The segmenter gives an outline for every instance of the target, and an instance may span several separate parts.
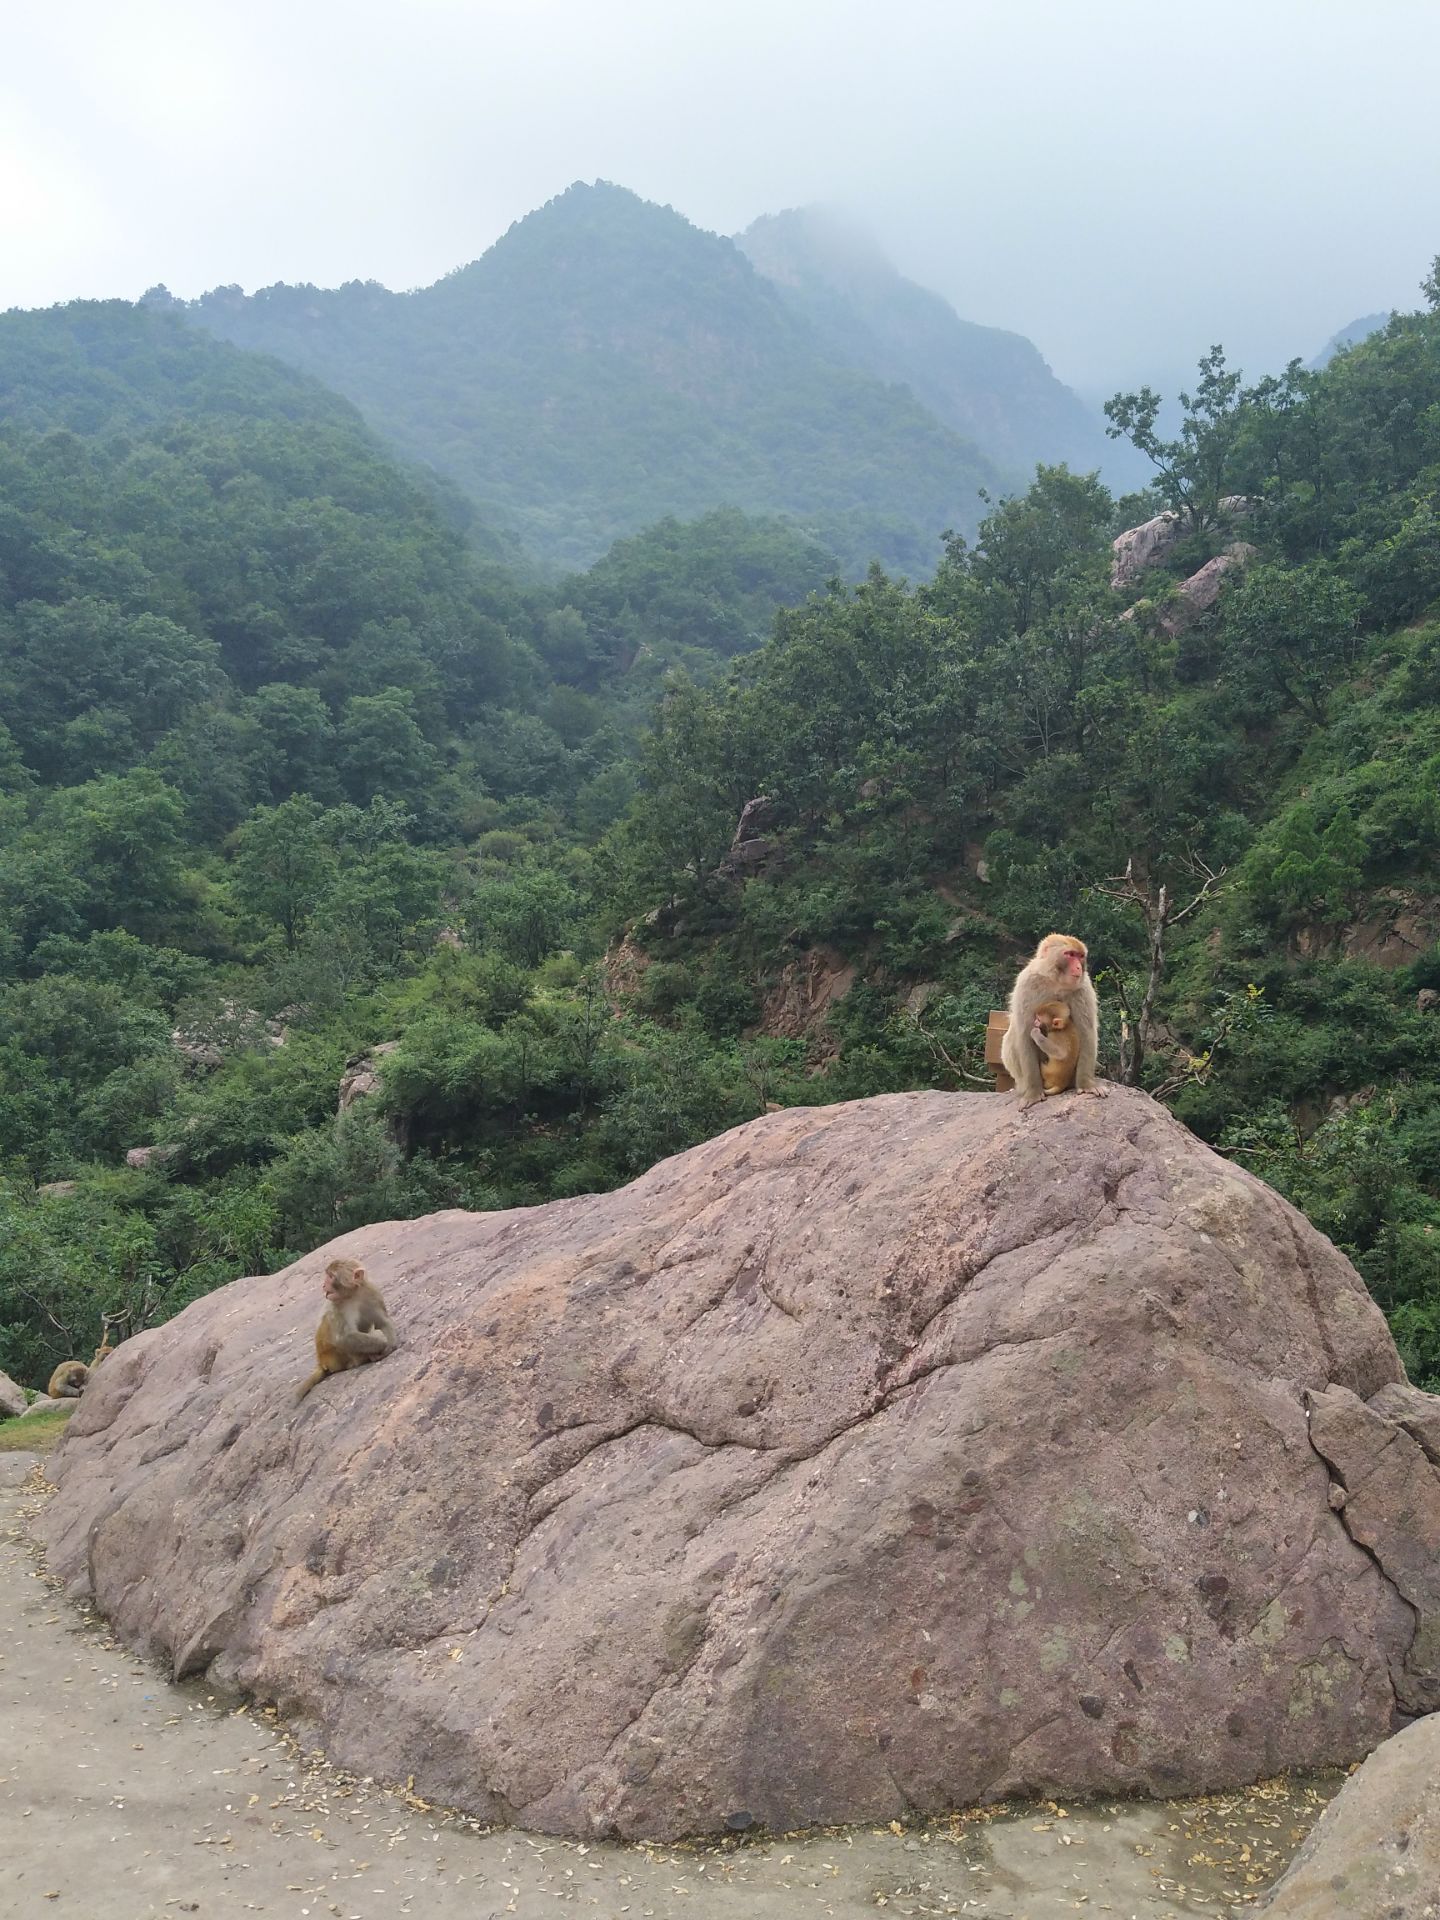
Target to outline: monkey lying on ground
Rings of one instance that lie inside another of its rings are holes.
[[[56,1367],[51,1376],[46,1391],[51,1398],[79,1398],[87,1383],[90,1370],[83,1362],[71,1360],[62,1363]]]
[[[1030,1035],[1043,1056],[1040,1070],[1045,1092],[1049,1095],[1066,1091],[1074,1082],[1079,1051],[1079,1041],[1069,1009],[1062,1001],[1050,1001],[1039,1005]]]
[[[317,1368],[296,1393],[297,1404],[330,1373],[337,1373],[383,1357],[395,1346],[395,1333],[379,1290],[368,1280],[364,1268],[350,1258],[334,1258],[327,1264],[322,1288],[327,1302],[315,1334]]]
[[[1021,1095],[1022,1111],[1043,1100],[1045,1092],[1041,1061],[1046,1057],[1036,1040],[1033,1030],[1040,1007],[1059,1001],[1067,1010],[1076,1050],[1074,1086],[1077,1091],[1105,1097],[1094,1078],[1098,1047],[1098,1005],[1094,987],[1086,969],[1087,949],[1084,942],[1073,936],[1052,933],[1045,937],[1018,976],[1009,999],[1009,1024],[1002,1043],[1002,1062]]]

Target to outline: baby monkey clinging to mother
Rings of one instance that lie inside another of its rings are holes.
[[[1073,1061],[1073,1084],[1076,1091],[1104,1097],[1095,1075],[1098,1047],[1098,1002],[1087,970],[1087,945],[1075,936],[1052,933],[1042,939],[1033,957],[1019,973],[1010,997],[1008,1026],[1001,1047],[1002,1062],[1021,1095],[1022,1111],[1042,1101],[1047,1090],[1058,1091],[1071,1084],[1069,1069]]]

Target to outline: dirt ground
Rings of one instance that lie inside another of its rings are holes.
[[[1241,1913],[1278,1875],[1342,1778],[1280,1782],[1202,1801],[995,1808],[915,1827],[784,1836],[712,1848],[589,1845],[507,1830],[492,1830],[342,1774],[299,1752],[264,1714],[227,1711],[195,1686],[175,1687],[47,1585],[26,1522],[42,1496],[31,1457],[0,1454],[0,1913],[8,1920],[166,1920],[179,1915],[374,1920],[490,1920],[573,1915],[663,1920],[828,1920],[828,1916],[967,1916],[969,1920],[1053,1920],[1069,1914],[1148,1920]]]

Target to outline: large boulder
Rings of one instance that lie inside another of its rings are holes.
[[[1406,1538],[1407,1513],[1430,1514],[1437,1472],[1424,1447],[1435,1403],[1409,1389],[1385,1324],[1348,1262],[1272,1190],[1203,1146],[1144,1094],[1113,1088],[1107,1101],[1065,1097],[1022,1117],[1012,1097],[918,1093],[771,1115],[664,1163],[622,1191],[485,1216],[455,1212],[355,1231],[333,1245],[364,1261],[386,1294],[402,1343],[381,1363],[328,1380],[297,1408],[327,1248],[282,1273],[232,1284],[118,1348],[86,1393],[52,1466],[60,1487],[42,1522],[54,1569],[135,1644],[278,1705],[341,1762],[474,1812],[560,1832],[647,1835],[877,1819],[1015,1793],[1196,1793],[1365,1755],[1407,1715],[1438,1705],[1431,1584]]]
[[[24,1390],[4,1373],[0,1371],[0,1418],[17,1417],[24,1414],[27,1404]]]
[[[1379,1747],[1331,1802],[1262,1910],[1266,1920],[1390,1920],[1440,1920],[1440,1714],[1418,1721]]]
[[[1165,511],[1134,527],[1125,530],[1112,541],[1111,588],[1119,590],[1130,585],[1151,567],[1161,564],[1186,531],[1185,523],[1178,513]]]

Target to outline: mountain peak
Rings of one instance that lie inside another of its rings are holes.
[[[834,282],[879,276],[900,276],[870,228],[839,205],[816,203],[758,217],[738,238],[739,245],[761,272],[781,284],[794,283],[808,270]]]

